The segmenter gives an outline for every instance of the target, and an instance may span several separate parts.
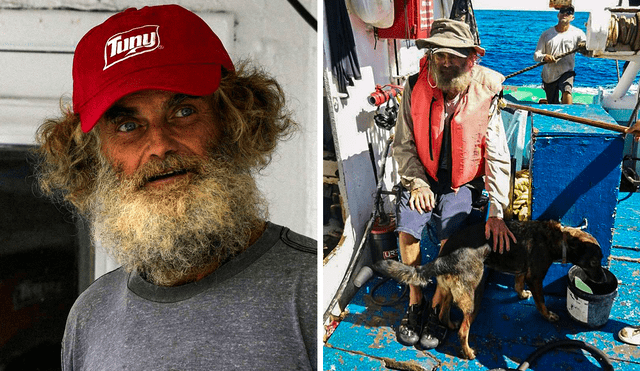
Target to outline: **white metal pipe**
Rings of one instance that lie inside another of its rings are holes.
[[[640,63],[634,61],[630,61],[629,64],[623,73],[617,85],[609,98],[614,100],[618,100],[625,96],[625,95],[631,86],[637,75],[640,70]]]

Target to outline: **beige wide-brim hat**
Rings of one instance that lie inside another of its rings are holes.
[[[416,40],[416,46],[421,49],[424,48],[433,48],[435,53],[441,52],[445,52],[456,55],[460,57],[467,57],[471,49],[475,49],[480,56],[484,56],[485,49],[475,44],[474,38],[471,32],[469,25],[463,22],[449,19],[437,19],[432,23],[431,30],[431,34],[429,38],[425,39]]]

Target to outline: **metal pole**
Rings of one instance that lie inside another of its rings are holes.
[[[535,113],[543,115],[562,119],[570,121],[584,124],[596,127],[610,130],[622,133],[625,133],[627,127],[623,126],[590,119],[566,114],[562,113],[545,110],[528,106],[520,105],[509,102],[506,102],[506,107],[517,110],[524,110]]]

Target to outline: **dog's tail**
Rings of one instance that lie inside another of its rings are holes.
[[[372,266],[375,270],[384,275],[392,278],[399,282],[415,286],[426,286],[429,282],[430,278],[442,274],[454,273],[455,269],[444,269],[443,268],[439,258],[434,261],[418,267],[416,267],[405,264],[395,260],[382,260],[377,262]]]
[[[487,244],[485,244],[478,248],[460,248],[445,256],[440,256],[433,261],[421,266],[410,266],[394,260],[382,260],[377,262],[372,266],[375,270],[384,275],[392,278],[399,282],[416,286],[427,286],[431,277],[448,274],[458,275],[471,264],[477,263],[482,264],[491,251],[491,247]]]

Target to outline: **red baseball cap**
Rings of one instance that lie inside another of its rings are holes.
[[[150,89],[171,91],[189,95],[200,96],[211,94],[217,90],[221,77],[221,67],[233,71],[234,66],[221,41],[206,23],[194,13],[177,5],[163,5],[138,9],[132,8],[112,16],[103,23],[93,28],[81,39],[76,48],[73,64],[73,108],[80,116],[82,130],[86,133],[90,131],[109,107],[124,96],[138,91]]]

